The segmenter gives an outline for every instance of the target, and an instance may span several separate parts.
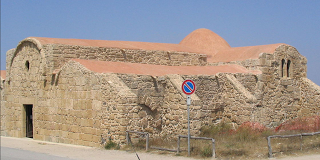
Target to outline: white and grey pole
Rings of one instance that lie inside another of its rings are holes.
[[[192,95],[195,91],[196,87],[195,83],[191,80],[185,80],[182,84],[182,90],[187,96],[187,113],[188,119],[187,117],[188,121],[188,156],[192,155],[189,153],[191,152],[190,147],[190,141],[191,137],[190,132],[190,113],[191,97],[191,93]]]
[[[191,97],[190,95],[187,95],[187,105],[188,119],[188,155],[190,158],[191,153],[190,155],[190,137],[191,139],[190,130],[190,111]]]

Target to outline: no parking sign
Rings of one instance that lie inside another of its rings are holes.
[[[182,90],[186,95],[190,95],[194,93],[196,88],[195,83],[191,80],[185,80],[182,84]]]
[[[188,120],[188,156],[190,156],[190,136],[191,138],[190,131],[190,107],[189,107],[191,103],[191,94],[195,93],[196,87],[195,83],[191,80],[185,80],[182,84],[182,90],[187,96],[187,104]]]

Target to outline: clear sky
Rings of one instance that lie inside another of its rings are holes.
[[[134,41],[170,43],[179,43],[183,38],[194,30],[200,28],[208,28],[222,37],[233,47],[249,46],[280,43],[285,43],[296,47],[300,53],[308,58],[308,78],[320,86],[320,77],[319,73],[320,65],[320,34],[320,0],[247,0],[243,1],[235,0],[134,0],[1,0],[1,70],[5,69],[5,55],[6,51],[17,46],[20,41],[29,36],[42,37],[88,39]]]

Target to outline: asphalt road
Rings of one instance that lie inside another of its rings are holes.
[[[130,152],[117,150],[108,150],[90,147],[74,145],[41,141],[35,140],[28,138],[1,137],[1,149],[4,148],[4,150],[1,150],[1,160],[8,158],[8,160],[23,160],[27,159],[34,160],[49,160],[53,159],[58,160],[118,160],[137,160],[137,156],[134,152]],[[138,152],[139,158],[142,160],[193,160],[192,158],[177,156],[173,154],[160,155],[155,153]],[[43,156],[47,156],[44,159]]]
[[[5,147],[1,147],[1,160],[75,160],[73,159],[72,159],[64,157],[60,157],[47,154],[30,151],[18,149]]]
[[[1,137],[1,160],[137,160],[136,154],[133,152],[122,151],[116,150],[108,150],[96,148],[66,144],[48,142],[35,140],[26,138]],[[141,160],[194,160],[196,159],[186,157],[178,156],[171,154],[162,155],[155,153],[138,152],[139,156]],[[320,160],[320,154],[316,154],[314,155],[308,155],[296,157],[292,157],[278,158],[284,160]],[[278,159],[277,157],[272,159]]]

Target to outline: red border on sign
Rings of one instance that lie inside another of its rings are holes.
[[[190,95],[194,93],[196,89],[196,85],[195,85],[194,81],[190,80],[186,80],[182,83],[182,87],[181,85],[182,89],[182,90],[186,95]],[[186,82],[191,82],[194,86],[194,90],[193,88],[192,92],[188,93],[184,90],[183,85],[184,87],[184,84],[188,83]]]

